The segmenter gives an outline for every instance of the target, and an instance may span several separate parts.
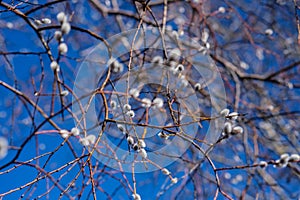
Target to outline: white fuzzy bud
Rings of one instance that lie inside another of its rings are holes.
[[[48,18],[43,18],[42,20],[41,18],[41,22],[44,24],[51,24],[51,20]]]
[[[54,37],[57,41],[61,41],[62,37],[62,32],[60,31],[56,31],[55,30]]]
[[[62,23],[67,20],[67,18],[64,12],[59,12],[57,15],[57,20],[61,23]]]
[[[266,29],[265,32],[265,34],[270,36],[271,35],[273,34],[273,30],[271,29]]]
[[[111,109],[112,108],[114,111],[117,107],[117,102],[113,100],[110,102]]]
[[[168,135],[163,132],[159,132],[158,135],[160,138],[168,140],[167,139],[170,137]]]
[[[129,145],[133,145],[134,143],[134,138],[132,136],[128,136],[127,139],[127,141]]]
[[[164,168],[161,170],[164,175],[170,175],[171,174],[169,170],[165,168]]]
[[[118,129],[123,133],[127,132],[126,131],[125,127],[123,127],[125,126],[121,124],[117,124]]]
[[[282,168],[286,167],[289,161],[289,155],[286,153],[283,154],[279,157],[281,158],[275,161],[277,165],[275,166],[279,167],[283,167]]]
[[[287,160],[289,158],[289,154],[285,153],[280,156],[280,160]]]
[[[123,72],[124,68],[123,64],[121,63],[117,60],[113,58],[110,58],[107,63],[109,67],[110,65],[112,72],[116,73],[120,73]]]
[[[175,69],[177,72],[181,72],[184,71],[185,68],[184,67],[182,64],[178,64]]]
[[[268,166],[268,163],[265,161],[260,161],[259,163],[260,167],[264,168]]]
[[[70,93],[69,92],[68,90],[64,90],[61,92],[61,96],[66,96]]]
[[[138,98],[139,94],[140,94],[138,89],[134,88],[133,88],[129,90],[129,94],[135,98]]]
[[[79,142],[84,146],[88,146],[89,145],[89,141],[85,138],[80,138]]]
[[[210,43],[208,42],[206,43],[205,44],[206,49],[210,49]]]
[[[142,106],[148,108],[151,106],[151,100],[147,98],[143,98],[142,101]]]
[[[147,153],[145,149],[140,149],[139,153],[141,156],[141,157],[145,159],[146,157],[147,159]]]
[[[71,28],[71,27],[70,23],[66,22],[63,22],[63,23],[61,27],[61,32],[64,34],[68,34],[70,32]]]
[[[43,24],[41,20],[36,19],[35,18],[34,23],[39,26]]]
[[[140,139],[139,138],[138,143],[141,148],[145,148],[146,146],[146,144],[144,140]]]
[[[57,62],[56,61],[52,61],[50,65],[50,66],[53,71],[59,71],[60,69],[60,68]]]
[[[96,141],[96,136],[94,135],[89,135],[85,138],[88,140],[89,144],[94,145]]]
[[[163,64],[163,58],[160,56],[155,56],[154,58],[153,56],[152,63],[159,64]]]
[[[245,62],[244,61],[240,61],[240,67],[246,70],[249,69],[249,65]]]
[[[237,127],[233,127],[232,132],[233,135],[238,134],[242,134],[243,132],[243,128],[239,126],[235,126]]]
[[[222,13],[222,14],[226,12],[226,9],[223,7],[219,7],[218,10],[218,12]]]
[[[226,136],[227,134],[227,136],[231,134],[232,130],[232,124],[230,122],[226,122],[224,125],[224,132]]]
[[[78,136],[80,133],[79,129],[75,127],[71,129],[71,134],[74,136]]]
[[[162,108],[164,103],[163,100],[163,99],[156,97],[158,98],[156,98],[153,100],[154,108]]]
[[[67,53],[68,49],[67,45],[65,44],[67,43],[61,43],[58,48],[59,52],[61,53],[59,54],[63,54]]]
[[[195,87],[195,91],[200,91],[202,87],[200,83],[196,83],[194,87]]]
[[[132,147],[134,151],[138,151],[138,153],[140,149],[137,143],[134,143],[132,146]]]
[[[136,200],[141,200],[141,198],[139,194],[135,193],[136,194],[132,194],[133,199]]]
[[[172,178],[171,181],[174,185],[175,184],[178,182],[178,178],[176,177],[174,178]]]
[[[226,115],[227,117],[230,111],[230,110],[226,108],[224,109],[220,112],[220,115],[225,117]]]
[[[231,112],[233,113],[228,114],[228,117],[233,120],[236,120],[238,118],[239,114],[240,113],[235,112]]]
[[[297,154],[291,154],[289,158],[289,162],[296,162],[300,161],[300,156]]]
[[[63,138],[67,138],[70,134],[70,132],[64,129],[60,130],[59,132]]]
[[[123,108],[125,112],[132,110],[131,109],[131,105],[127,104],[124,104]]]
[[[135,116],[135,112],[133,110],[129,110],[131,111],[126,112],[126,115],[130,117],[130,118],[134,118]]]

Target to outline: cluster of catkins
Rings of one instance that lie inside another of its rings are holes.
[[[240,115],[236,112],[230,112],[230,110],[228,109],[224,109],[220,112],[221,116],[222,116],[226,118],[226,122],[225,120],[223,131],[222,134],[224,137],[228,137],[232,135],[242,134],[243,132],[243,128],[241,126],[237,125],[236,121]]]

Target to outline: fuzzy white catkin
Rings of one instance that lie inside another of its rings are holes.
[[[145,159],[146,157],[147,159],[147,153],[145,149],[140,149],[139,153],[141,156],[141,157]]]
[[[126,130],[124,126],[125,125],[119,124],[117,124],[117,128],[122,132],[124,132],[122,133],[126,132]]]
[[[89,145],[89,141],[85,138],[82,138],[78,141],[84,146],[88,146]]]
[[[128,144],[130,145],[134,144],[134,138],[132,136],[128,136],[127,139]]]
[[[232,126],[230,122],[226,122],[224,125],[224,131],[225,135],[227,135],[231,134],[232,130]]]
[[[93,145],[94,143],[95,145],[96,137],[95,135],[89,135],[85,138],[88,140],[89,144]]]
[[[155,108],[162,108],[164,103],[163,100],[164,99],[162,99],[158,97],[154,99],[153,102]]]
[[[64,23],[62,22],[66,21],[66,16],[64,12],[59,12],[57,15],[57,19],[60,23]]]
[[[70,93],[69,92],[68,90],[64,90],[61,92],[61,96],[66,96]]]
[[[239,113],[235,112],[233,112],[227,115],[230,117],[232,118],[230,119],[236,120],[238,117]]]
[[[71,132],[73,136],[78,136],[80,133],[79,129],[75,127],[71,129]]]
[[[287,160],[289,158],[289,154],[285,153],[280,156],[280,160]]]
[[[51,20],[48,18],[44,18],[40,20],[42,21],[41,22],[45,24],[51,24]]]
[[[118,73],[122,73],[124,68],[123,64],[116,61],[117,62],[114,62],[113,68],[113,72]]]
[[[158,135],[159,137],[163,139],[168,140],[169,136],[163,132],[159,132]]]
[[[61,41],[62,37],[62,32],[60,31],[56,31],[55,30],[54,37],[57,41]]]
[[[68,131],[64,129],[60,130],[59,132],[63,138],[67,138],[70,134],[69,131]]]
[[[36,19],[34,20],[35,24],[39,26],[43,24],[41,20]]]
[[[112,72],[117,73],[122,73],[124,69],[124,68],[123,64],[119,62],[119,61],[114,58],[110,58],[107,63],[107,65],[111,67]]]
[[[220,112],[220,115],[224,116],[224,117],[228,115],[230,111],[230,110],[226,108],[224,109]]]
[[[139,194],[135,193],[136,194],[132,194],[133,199],[136,200],[141,200],[141,198]]]
[[[142,101],[142,106],[148,108],[151,106],[151,100],[147,98],[143,98]]]
[[[283,168],[287,166],[289,161],[289,154],[285,153],[281,155],[280,158],[275,161],[276,164],[273,166],[277,167],[281,167]]]
[[[172,178],[171,181],[174,185],[175,184],[178,182],[178,178],[176,177],[174,178]]]
[[[291,154],[289,158],[289,162],[296,162],[300,161],[300,156],[297,154]]]
[[[154,58],[153,56],[152,63],[159,64],[163,64],[163,58],[160,56],[155,56]]]
[[[62,54],[63,54],[67,53],[68,49],[67,45],[65,44],[67,43],[61,43],[58,48],[59,52]]]
[[[117,102],[113,100],[110,102],[110,105],[113,110],[117,108]]]
[[[70,32],[71,28],[71,27],[70,23],[66,22],[63,22],[63,23],[61,27],[61,32],[64,34],[68,34]]]
[[[163,168],[162,171],[163,174],[166,175],[170,175],[171,174],[169,170],[165,168]]]
[[[265,161],[260,161],[259,163],[260,167],[264,168],[268,166],[268,163]]]
[[[131,118],[134,118],[135,116],[135,112],[132,110],[129,111],[125,114]]]
[[[133,88],[129,90],[129,94],[135,98],[137,98],[139,95],[140,94],[138,89],[134,88]]]
[[[125,112],[130,111],[131,110],[131,106],[128,104],[124,104],[123,108]]]
[[[226,9],[223,7],[219,7],[218,10],[218,12],[222,13],[222,14],[226,12]]]
[[[178,72],[180,72],[184,71],[184,66],[181,64],[179,64],[177,65],[175,70]]]
[[[200,91],[201,89],[201,84],[200,83],[196,83],[194,87],[195,87],[195,91]]]
[[[273,34],[273,30],[271,29],[266,29],[265,32],[266,35],[272,35]]]
[[[136,151],[140,151],[139,147],[137,143],[134,143],[132,146],[133,150]]]
[[[233,127],[232,132],[232,134],[242,134],[243,132],[243,128],[239,126],[235,126],[237,127]]]
[[[50,65],[51,69],[54,71],[59,71],[59,66],[57,62],[56,61],[52,61]]]
[[[139,138],[138,142],[141,148],[145,148],[146,146],[146,144],[144,140],[140,139]]]

